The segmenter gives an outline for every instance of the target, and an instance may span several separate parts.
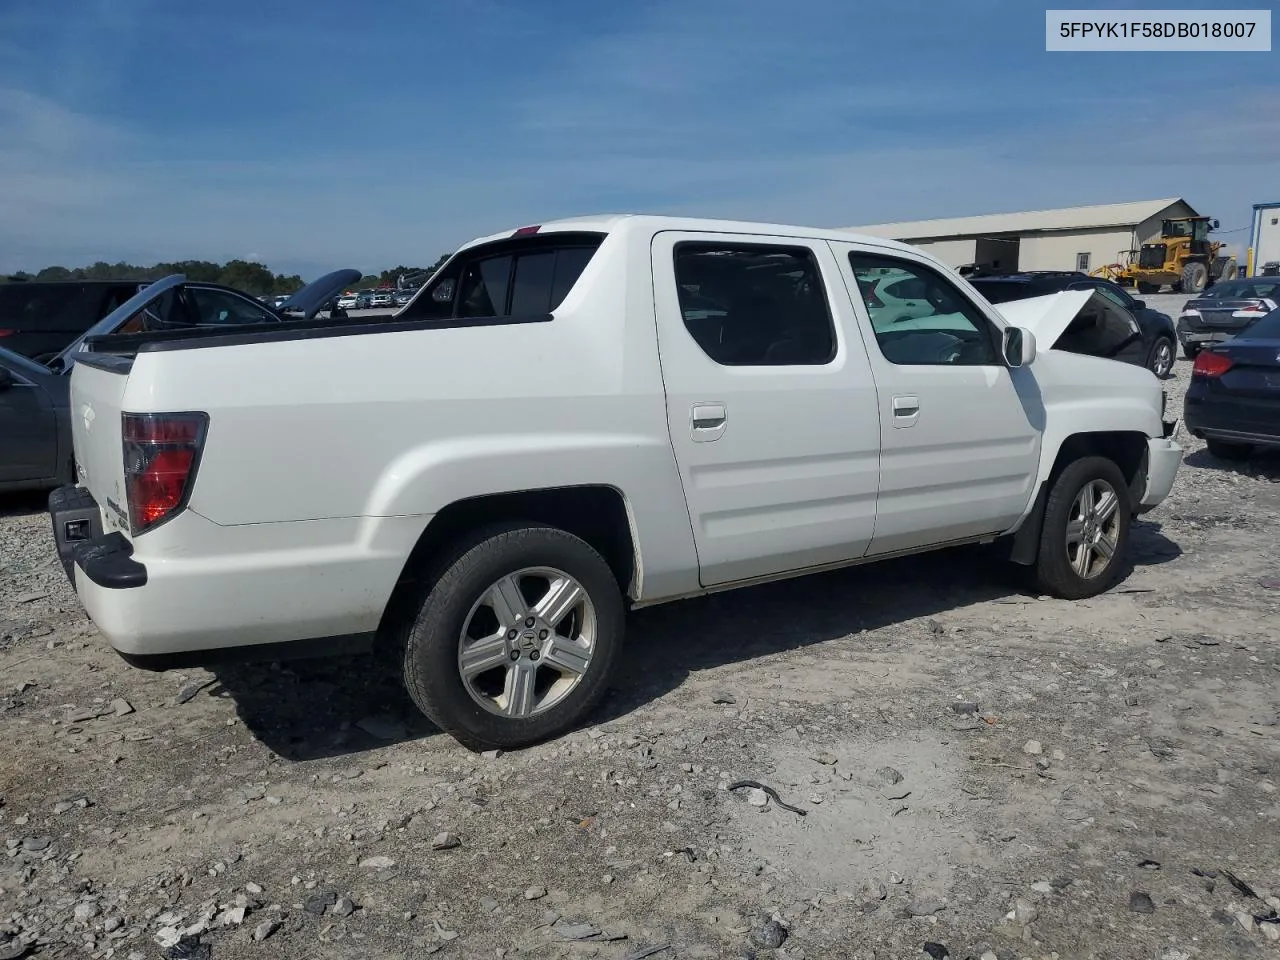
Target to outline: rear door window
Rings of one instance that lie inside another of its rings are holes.
[[[674,270],[684,323],[692,338],[712,361],[725,366],[767,366],[824,365],[833,361],[836,345],[834,326],[819,268],[812,251],[805,247],[699,242],[682,242],[675,247]]]

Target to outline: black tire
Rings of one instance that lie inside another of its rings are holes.
[[[1200,261],[1191,261],[1184,265],[1181,275],[1181,292],[1193,295],[1203,292],[1209,279],[1209,272],[1206,264]]]
[[[1152,346],[1147,359],[1146,366],[1160,379],[1166,379],[1171,375],[1176,356],[1176,351],[1173,341],[1167,337],[1161,336],[1156,339]]]
[[[1103,593],[1120,578],[1126,567],[1132,510],[1129,489],[1122,472],[1114,462],[1104,457],[1091,456],[1079,459],[1066,466],[1053,482],[1047,501],[1035,570],[1037,584],[1042,592],[1064,599],[1083,599]],[[1115,548],[1106,564],[1090,577],[1081,576],[1073,567],[1068,556],[1067,532],[1077,497],[1086,485],[1100,480],[1111,487],[1117,496]]]
[[[1154,294],[1158,292],[1161,285],[1152,283],[1139,281],[1136,285],[1139,293],[1146,294]]]
[[[1253,453],[1253,445],[1223,441],[1209,438],[1206,442],[1207,448],[1210,454],[1220,459],[1230,461],[1242,461],[1248,459]]]
[[[1190,343],[1183,343],[1182,348],[1184,358],[1193,360],[1197,357],[1201,350],[1200,344]]]
[[[555,527],[532,523],[509,523],[483,529],[461,542],[441,560],[428,580],[429,589],[405,638],[404,681],[411,698],[428,718],[470,750],[511,749],[532,745],[565,733],[598,704],[617,663],[625,631],[625,611],[620,589],[611,569],[597,551],[582,539]],[[470,612],[491,585],[516,571],[534,567],[550,567],[568,574],[581,585],[595,610],[596,634],[590,660],[578,683],[562,700],[542,712],[524,718],[506,717],[485,709],[469,693],[459,670],[460,639]]]

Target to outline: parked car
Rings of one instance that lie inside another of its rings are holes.
[[[390,307],[394,304],[392,293],[387,291],[375,291],[370,298],[369,304],[371,308]]]
[[[933,315],[935,311],[927,299],[928,288],[924,283],[912,275],[901,273],[897,275],[891,275],[869,284],[869,289],[864,288],[864,297],[872,314],[874,324],[891,325]]]
[[[357,308],[358,299],[358,295],[354,293],[345,293],[337,301],[337,306],[344,310],[348,310]]]
[[[1280,308],[1256,320],[1232,338],[1224,342],[1205,344],[1197,356],[1184,402],[1184,416],[1187,428],[1195,436],[1205,439],[1210,453],[1223,459],[1240,460],[1249,458],[1258,448],[1280,448]]]
[[[0,346],[43,363],[53,357],[87,329],[141,289],[146,284],[136,280],[115,281],[15,282],[0,284]]]
[[[1129,363],[1145,366],[1162,379],[1171,373],[1176,356],[1176,331],[1172,317],[1148,307],[1145,301],[1132,297],[1129,292],[1116,283],[1077,272],[1054,272],[1046,271],[995,276],[976,276],[970,279],[971,285],[993,304],[1069,290],[1095,290],[1101,298],[1096,304],[1094,327],[1089,332],[1084,317],[1077,319],[1077,331],[1084,334],[1075,338],[1077,349]]]
[[[70,378],[53,371],[49,367],[9,350],[0,348],[0,452],[0,492],[34,489],[47,489],[74,481],[68,394]]]
[[[410,302],[418,291],[414,289],[412,290],[405,290],[397,291],[393,297],[394,305],[398,307],[402,307]]]
[[[357,296],[356,308],[362,310],[369,309],[372,307],[373,291],[361,291]]]
[[[1239,334],[1257,320],[1280,307],[1280,278],[1255,277],[1219,282],[1197,297],[1186,302],[1178,319],[1177,332],[1185,356],[1193,359],[1205,345],[1224,342]]]
[[[45,489],[73,479],[67,397],[69,373],[88,340],[112,333],[126,346],[141,337],[161,338],[188,330],[212,327],[222,331],[237,325],[267,324],[277,326],[311,320],[335,288],[348,284],[360,272],[348,269],[322,277],[287,300],[282,311],[269,308],[248,294],[215,284],[191,282],[178,274],[148,285],[66,346],[43,365],[0,348],[0,451],[0,490]]]
[[[470,747],[518,747],[565,731],[601,698],[619,656],[628,608],[962,543],[1000,543],[1012,560],[1032,567],[1041,590],[1071,600],[1105,592],[1124,572],[1132,519],[1166,498],[1183,455],[1159,385],[1145,370],[1051,348],[1094,293],[1080,290],[1008,304],[1004,315],[971,291],[940,259],[902,244],[833,230],[625,215],[565,221],[475,240],[446,261],[415,301],[391,319],[188,331],[179,336],[102,339],[76,363],[71,390],[79,482],[49,498],[57,549],[85,608],[112,647],[134,664],[156,670],[232,657],[274,658],[368,649],[379,634],[400,652],[411,697],[442,728]],[[874,328],[854,277],[880,268],[904,271],[925,283],[935,320],[904,330]],[[685,316],[686,302],[729,304],[724,315]]]

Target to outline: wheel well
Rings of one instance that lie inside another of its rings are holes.
[[[419,588],[433,561],[442,551],[472,530],[494,523],[520,521],[547,524],[576,535],[594,547],[608,564],[624,594],[634,596],[637,557],[626,505],[621,492],[609,486],[575,486],[480,496],[451,503],[434,516],[418,539],[404,567],[383,616],[383,628],[388,627],[420,593]]]
[[[1013,536],[1009,546],[1009,559],[1026,566],[1034,563],[1041,534],[1047,493],[1059,475],[1070,463],[1087,456],[1103,456],[1115,462],[1126,479],[1133,503],[1144,494],[1147,448],[1147,437],[1139,432],[1112,431],[1074,434],[1066,438],[1059,448],[1054,464],[1046,481],[1038,492],[1031,513]]]
[[[1086,456],[1102,456],[1115,462],[1120,469],[1136,499],[1144,492],[1139,486],[1144,480],[1147,449],[1147,437],[1140,432],[1110,431],[1075,434],[1068,437],[1060,447],[1049,477],[1050,482],[1056,479],[1059,473],[1072,462]]]

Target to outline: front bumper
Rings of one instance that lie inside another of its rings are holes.
[[[1176,421],[1166,426],[1165,436],[1158,438],[1148,438],[1148,445],[1144,491],[1136,506],[1135,512],[1140,514],[1148,512],[1160,504],[1170,493],[1182,460],[1183,448],[1178,442],[1182,423]]]

